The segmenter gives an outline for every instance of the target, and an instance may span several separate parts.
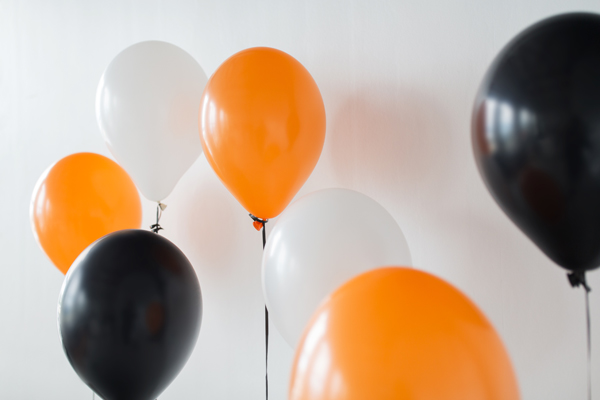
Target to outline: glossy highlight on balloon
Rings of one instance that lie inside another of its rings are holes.
[[[412,400],[433,399],[456,400],[519,400],[519,390],[511,362],[499,336],[490,323],[473,302],[451,285],[433,275],[412,269],[397,267],[386,267],[364,273],[343,285],[328,298],[313,316],[297,349],[292,371],[289,400]]]
[[[39,244],[54,264],[61,272],[66,273],[73,262],[86,247],[103,236],[117,230],[139,228],[141,224],[141,202],[137,189],[128,174],[115,162],[101,155],[93,153],[76,153],[62,159],[47,169],[38,181],[34,190],[30,207],[30,215],[33,231]]]
[[[472,139],[474,154],[481,175],[489,191],[505,213],[549,258],[562,267],[579,273],[600,267],[600,142],[600,15],[587,13],[569,13],[546,19],[525,30],[509,43],[496,58],[487,73],[478,93],[473,110]]]
[[[325,109],[319,89],[310,74],[296,59],[279,50],[263,47],[257,47],[242,51],[227,59],[217,70],[209,80],[203,95],[200,110],[200,136],[207,160],[221,180],[247,211],[262,219],[270,219],[280,214],[308,178],[319,159],[325,138]]]
[[[173,243],[161,236],[144,230],[124,230],[107,235],[90,246],[79,256],[64,281],[59,300],[58,311],[59,331],[64,351],[73,369],[90,388],[104,400],[154,400],[167,388],[184,366],[191,354],[198,338],[202,314],[202,298],[199,283],[194,270],[187,258]]]

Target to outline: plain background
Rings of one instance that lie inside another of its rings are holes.
[[[172,42],[194,55],[209,76],[229,55],[252,46],[270,46],[289,52],[308,68],[322,91],[327,113],[326,141],[321,160],[299,195],[327,187],[347,187],[370,195],[390,211],[406,235],[416,267],[437,274],[461,288],[482,308],[500,333],[513,360],[524,399],[584,399],[586,395],[586,361],[584,291],[570,288],[563,270],[553,264],[504,216],[484,187],[475,166],[470,145],[470,114],[475,92],[488,65],[504,44],[525,27],[547,16],[567,11],[600,11],[599,1],[499,0],[225,1],[126,0],[86,1],[0,1],[0,399],[90,399],[92,393],[76,376],[63,354],[57,331],[56,304],[63,277],[37,246],[30,229],[28,210],[34,183],[47,166],[70,153],[88,151],[109,155],[97,127],[94,106],[96,87],[104,68],[119,51],[138,41],[154,39]],[[246,212],[224,188],[201,155],[169,197],[162,222],[164,233],[186,253],[195,266],[202,288],[206,310],[198,343],[189,363],[160,399],[264,399],[263,303],[260,282],[261,240]],[[285,400],[293,352],[273,328],[270,355],[271,400]],[[600,272],[590,273],[594,337],[594,391],[600,396]],[[144,201],[144,228],[153,222],[154,204]]]

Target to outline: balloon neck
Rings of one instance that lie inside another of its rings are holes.
[[[259,231],[261,230],[268,221],[268,219],[264,219],[264,220],[255,216],[251,214],[249,214],[253,221],[253,225],[256,230]]]
[[[581,286],[588,292],[592,291],[591,290],[591,289],[588,285],[586,280],[585,271],[574,271],[567,274],[568,279],[572,287],[577,287]]]

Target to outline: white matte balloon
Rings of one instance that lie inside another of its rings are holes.
[[[262,272],[263,291],[271,320],[288,343],[295,348],[306,325],[319,304],[338,287],[356,275],[383,266],[396,265],[411,266],[410,252],[404,235],[392,216],[378,203],[366,195],[347,189],[325,189],[307,195],[294,202],[281,214],[271,232],[263,255]]]
[[[99,83],[96,99],[96,115],[100,129],[111,152],[120,165],[128,172],[144,196],[152,201],[160,201],[167,197],[182,176],[202,152],[198,128],[198,115],[202,94],[207,81],[206,74],[192,56],[175,45],[158,41],[147,41],[132,45],[118,54],[108,66]]]

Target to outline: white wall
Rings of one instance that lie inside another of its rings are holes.
[[[109,155],[97,128],[94,110],[95,89],[105,66],[121,49],[140,40],[157,39],[174,43],[190,52],[210,75],[227,57],[244,48],[260,45],[276,47],[294,55],[313,74],[323,94],[327,113],[327,138],[320,162],[300,194],[331,186],[352,188],[373,197],[391,212],[407,236],[416,266],[446,278],[474,299],[494,323],[506,343],[516,368],[524,399],[585,399],[586,355],[583,291],[570,289],[564,271],[552,264],[502,213],[486,191],[476,170],[470,147],[470,111],[476,88],[492,58],[511,37],[533,22],[556,13],[573,10],[600,11],[599,0],[498,0],[224,1],[125,0],[86,1],[0,0],[0,399],[91,399],[90,391],[78,379],[63,354],[56,327],[56,302],[63,278],[37,246],[29,229],[28,206],[34,183],[46,167],[63,156],[84,150]],[[182,248],[195,266],[203,289],[205,313],[198,345],[188,365],[160,399],[263,399],[263,313],[260,283],[261,239],[244,210],[222,186],[202,155],[170,196],[163,220],[164,234]],[[285,400],[293,352],[275,332],[272,336],[270,379],[272,400]],[[600,274],[590,274],[595,344],[600,344]],[[600,394],[600,349],[594,346],[594,391]],[[154,215],[153,204],[145,202],[144,225],[149,225]]]

